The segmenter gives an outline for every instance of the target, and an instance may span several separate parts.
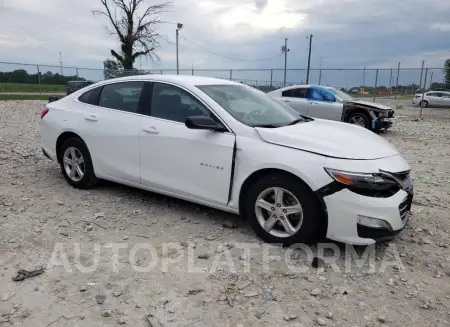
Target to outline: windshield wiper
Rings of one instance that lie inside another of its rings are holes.
[[[287,126],[294,125],[298,123],[303,122],[306,120],[302,118],[301,119],[297,119],[293,121],[286,125]]]
[[[254,124],[256,125],[252,125],[252,127],[270,128],[276,128],[281,127],[280,125],[270,124]]]

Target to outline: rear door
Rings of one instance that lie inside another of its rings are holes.
[[[141,97],[144,86],[144,81],[128,81],[109,84],[90,90],[74,101],[74,109],[82,111],[79,121],[80,134],[85,141],[90,151],[96,172],[108,176],[137,183],[140,181],[139,164],[139,130],[141,119]]]
[[[323,88],[311,86],[310,90],[308,100],[309,105],[307,115],[313,117],[332,120],[341,121],[343,108],[343,104],[339,102],[336,102],[335,97],[330,91]]]
[[[442,106],[449,108],[450,108],[450,93],[446,92],[442,92],[441,99]]]
[[[302,114],[306,115],[308,110],[308,103],[307,101],[309,89],[308,87],[296,87],[298,88],[293,88],[282,92],[282,96],[281,100],[298,112]]]

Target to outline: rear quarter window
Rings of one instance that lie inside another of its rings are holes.
[[[101,93],[102,87],[99,87],[92,89],[82,94],[78,99],[81,102],[92,105],[98,105],[99,98]]]

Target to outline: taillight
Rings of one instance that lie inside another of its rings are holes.
[[[43,117],[44,119],[44,117],[49,111],[49,110],[46,106],[42,111],[40,115],[41,120]]]

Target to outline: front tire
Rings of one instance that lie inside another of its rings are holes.
[[[370,129],[371,127],[371,119],[369,115],[361,112],[355,112],[357,113],[353,113],[348,116],[347,121],[348,123],[356,125]]]
[[[82,140],[78,138],[71,138],[64,142],[64,143],[59,151],[59,156],[58,160],[64,177],[71,186],[81,189],[87,189],[93,186],[98,181],[95,175],[91,157],[88,148]]]
[[[325,220],[325,214],[317,199],[310,189],[302,182],[295,178],[286,174],[277,173],[265,176],[253,185],[246,196],[245,213],[252,227],[258,236],[265,241],[271,243],[281,243],[284,245],[290,245],[296,243],[312,243],[317,241],[320,237],[324,236]]]

